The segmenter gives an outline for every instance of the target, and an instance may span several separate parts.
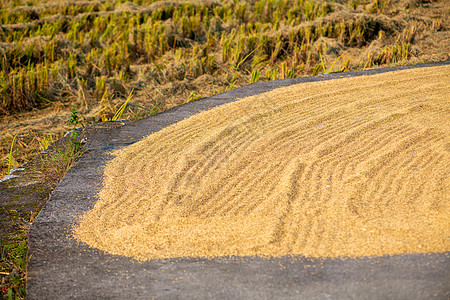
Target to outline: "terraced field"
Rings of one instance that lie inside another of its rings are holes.
[[[300,84],[243,99],[194,116],[162,130],[116,153],[117,157],[106,168],[103,189],[93,210],[88,212],[73,231],[79,240],[111,253],[130,256],[144,260],[156,258],[238,255],[302,255],[314,257],[363,256],[450,251],[450,179],[448,167],[450,163],[450,85],[450,66],[399,71],[369,76]]]

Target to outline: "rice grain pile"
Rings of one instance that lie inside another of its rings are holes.
[[[375,75],[301,84],[282,88],[247,98],[200,113],[151,135],[141,141],[114,153],[116,157],[107,165],[104,174],[104,184],[95,207],[84,215],[74,229],[75,237],[93,247],[142,260],[158,258],[241,255],[281,256],[286,255],[303,255],[309,257],[371,256],[450,251],[450,95],[450,66],[398,71]]]

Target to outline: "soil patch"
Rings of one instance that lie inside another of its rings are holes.
[[[116,254],[147,260],[155,258],[242,255],[282,256],[287,255],[302,255],[312,257],[368,256],[413,253],[444,252],[450,250],[450,230],[449,171],[450,155],[449,66],[398,71],[376,75],[300,84],[249,97],[196,115],[151,135],[141,141],[115,153],[116,157],[107,165],[104,175],[104,185],[94,209],[86,213],[74,229],[75,237],[91,246]]]

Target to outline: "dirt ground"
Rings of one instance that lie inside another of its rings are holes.
[[[450,178],[448,168],[450,161],[450,104],[448,96],[450,89],[450,66],[443,66],[399,71],[375,75],[301,84],[246,98],[194,116],[162,130],[116,153],[117,157],[106,166],[103,188],[94,209],[85,214],[74,230],[75,237],[91,246],[116,254],[147,260],[156,258],[241,255],[281,256],[288,255],[303,255],[309,257],[356,257],[414,253],[443,252],[450,250]]]

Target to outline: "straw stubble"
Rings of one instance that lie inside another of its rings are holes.
[[[116,157],[106,166],[102,189],[95,207],[84,215],[74,229],[75,237],[91,246],[116,254],[147,260],[156,258],[242,255],[280,256],[287,255],[301,255],[311,257],[353,257],[411,253],[442,252],[450,250],[450,203],[449,199],[450,125],[450,66],[398,71],[375,75],[301,84],[282,88],[227,104],[191,117],[151,135],[141,141],[114,153]]]

